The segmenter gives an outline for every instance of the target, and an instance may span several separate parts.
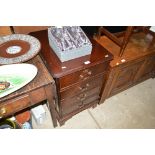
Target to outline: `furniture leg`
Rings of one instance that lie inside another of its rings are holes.
[[[53,122],[53,126],[56,127],[57,125],[56,113],[54,103],[54,98],[53,100],[54,96],[52,92],[52,84],[47,86],[46,85],[45,89],[47,97],[47,99],[49,103],[50,111]]]

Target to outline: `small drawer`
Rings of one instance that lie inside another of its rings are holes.
[[[61,104],[62,114],[64,115],[72,112],[79,109],[80,108],[81,108],[86,105],[89,104],[94,101],[98,99],[99,99],[99,95],[100,89],[101,88],[97,87],[89,91],[79,94],[76,96],[62,100],[61,99]]]
[[[92,89],[96,87],[101,87],[103,82],[105,81],[105,76],[103,73],[102,75],[91,78],[90,80],[84,81],[74,85],[67,89],[61,92],[60,93],[60,98],[61,100],[67,98],[71,98],[69,97],[75,96],[79,94],[87,91]]]
[[[30,99],[28,95],[25,95],[18,98],[14,99],[13,98],[10,102],[10,100],[5,102],[1,105],[0,106],[0,116],[1,118],[15,113],[29,106],[31,102],[30,103]]]
[[[84,101],[78,102],[74,102],[74,104],[70,103],[72,104],[68,107],[69,106],[63,106],[62,111],[62,115],[66,115],[73,112],[78,110],[94,102],[99,99],[99,96],[96,94],[94,94],[94,95],[88,98]]]
[[[76,72],[65,76],[60,78],[59,80],[60,88],[61,89],[65,87],[69,86],[80,81],[84,81],[90,79],[92,77],[97,75],[98,74],[102,73],[107,70],[108,64],[110,62],[105,62],[107,63],[98,64],[92,67],[90,67],[86,69],[79,71]]]

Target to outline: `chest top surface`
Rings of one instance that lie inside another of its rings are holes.
[[[92,44],[92,51],[90,55],[88,55],[78,58],[64,62],[61,62],[59,59],[50,47],[49,45],[48,38],[47,30],[43,31],[40,31],[32,33],[30,34],[32,35],[37,38],[38,38],[41,43],[41,56],[43,57],[44,61],[53,77],[55,78],[59,78],[63,76],[74,72],[83,69],[102,63],[107,62],[113,59],[113,57],[111,53],[109,52],[93,39],[90,39],[90,40]]]

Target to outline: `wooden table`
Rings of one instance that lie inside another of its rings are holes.
[[[2,98],[0,98],[0,116],[1,118],[10,116],[22,111],[23,110],[31,107],[38,104],[38,105],[43,101],[47,100],[48,102],[54,127],[57,126],[56,116],[54,104],[55,92],[55,84],[53,79],[48,72],[40,57],[38,56],[36,56],[36,57],[26,63],[34,64],[38,69],[38,72],[36,77],[28,84],[22,88],[11,94]]]

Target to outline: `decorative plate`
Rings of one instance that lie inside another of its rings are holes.
[[[34,65],[30,64],[26,64],[22,63],[24,64],[18,64],[6,65],[0,66],[0,98],[1,98],[19,89],[24,86],[32,80],[37,74],[37,69]]]
[[[2,37],[0,37],[0,64],[10,64],[24,62],[31,59],[32,58],[36,55],[37,55],[40,50],[41,46],[41,45],[38,39],[32,36],[23,34],[11,34],[13,35],[9,35]]]

